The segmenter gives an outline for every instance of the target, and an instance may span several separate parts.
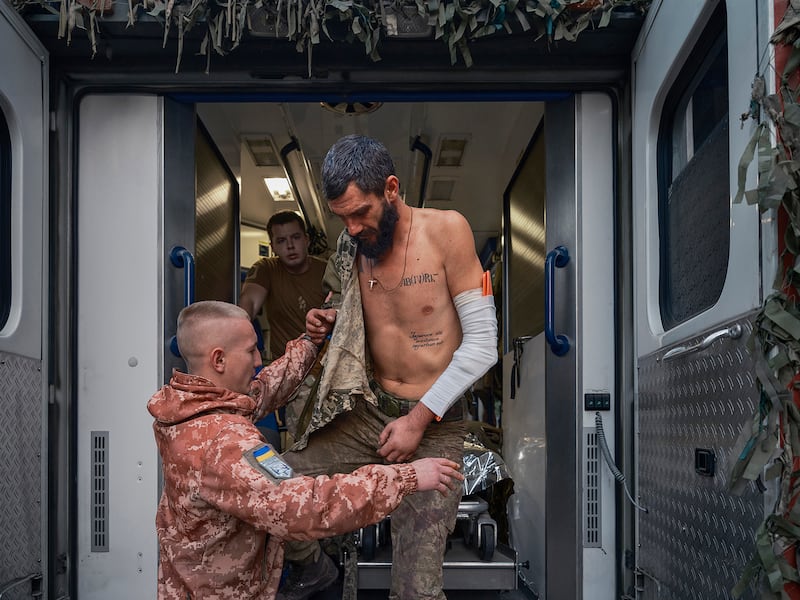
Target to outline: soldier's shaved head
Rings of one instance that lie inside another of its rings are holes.
[[[229,303],[217,301],[199,301],[186,307],[180,312],[177,323],[177,341],[181,355],[186,363],[189,372],[195,372],[199,369],[211,350],[215,347],[227,347],[231,340],[232,329],[225,326],[225,321],[232,319],[250,321],[247,312],[238,306]]]

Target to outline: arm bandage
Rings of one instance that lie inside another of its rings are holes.
[[[420,400],[427,407],[441,418],[475,381],[486,373],[497,361],[497,321],[493,296],[483,296],[480,287],[460,293],[453,300],[462,328],[462,343],[455,351],[449,365]]]

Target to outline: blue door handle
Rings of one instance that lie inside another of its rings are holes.
[[[184,268],[184,307],[188,306],[194,302],[195,277],[195,261],[191,252],[182,246],[174,246],[170,252],[170,259],[172,264],[177,268]]]
[[[188,306],[194,302],[195,288],[195,259],[191,252],[182,246],[174,246],[170,251],[170,260],[173,266],[184,269],[184,307]],[[181,356],[179,350],[176,336],[172,336],[170,340],[170,350],[177,357]]]
[[[557,268],[563,268],[568,264],[570,259],[568,249],[563,246],[558,246],[547,254],[545,262],[545,337],[553,353],[558,356],[563,356],[570,350],[570,342],[567,335],[555,334],[554,329],[554,266]]]

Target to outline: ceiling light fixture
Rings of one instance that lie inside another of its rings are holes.
[[[294,199],[288,179],[284,178],[273,178],[264,178],[267,189],[274,201],[279,202],[294,201]]]

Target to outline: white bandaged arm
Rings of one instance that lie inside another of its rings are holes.
[[[493,296],[483,296],[480,287],[459,293],[453,301],[461,323],[462,333],[462,342],[453,354],[452,360],[444,371],[420,400],[428,408],[441,418],[447,411],[477,379],[484,375],[497,361],[497,326],[496,311]]]

